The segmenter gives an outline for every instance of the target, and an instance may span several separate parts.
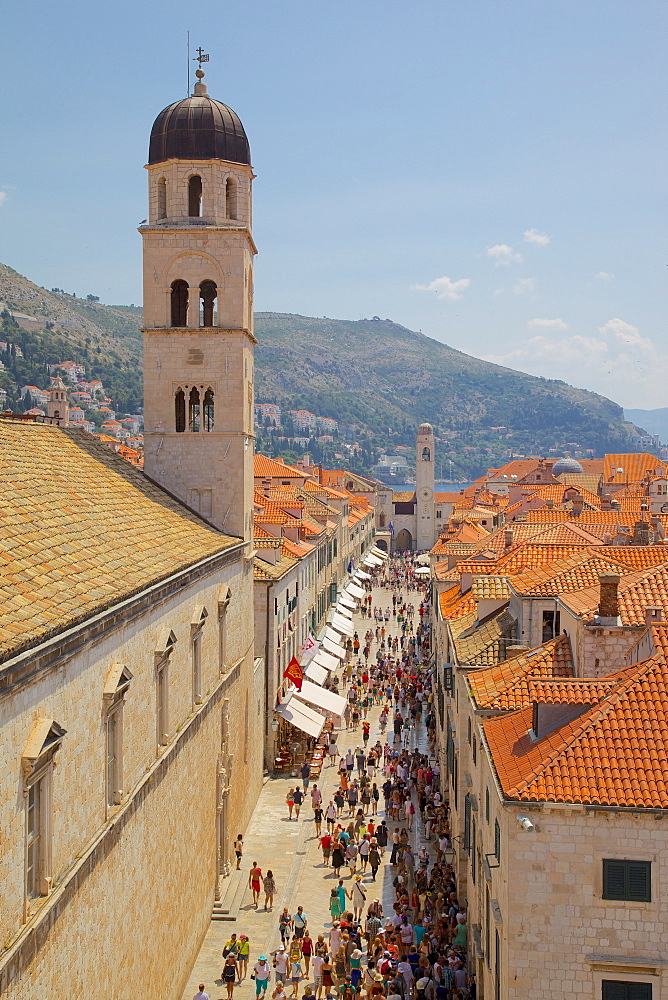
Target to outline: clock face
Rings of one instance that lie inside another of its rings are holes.
[[[419,492],[419,496],[423,501],[427,501],[431,499],[432,495],[432,491],[429,487],[425,486],[426,487],[421,488]]]

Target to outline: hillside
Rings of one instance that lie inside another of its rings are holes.
[[[504,452],[561,454],[565,451],[621,452],[629,448],[621,407],[604,397],[557,381],[539,378],[481,361],[388,320],[347,321],[262,312],[256,316],[256,400],[278,403],[284,409],[304,408],[339,422],[340,438],[316,457],[334,461],[334,450],[346,441],[359,441],[363,449],[355,465],[361,470],[371,468],[379,449],[412,448],[418,422],[429,419],[443,441],[439,449],[444,461],[452,458],[458,478],[466,478],[500,459]],[[55,289],[47,292],[8,267],[0,264],[0,302],[19,317],[22,329],[4,311],[0,339],[20,345],[24,358],[3,356],[7,370],[0,373],[0,386],[29,383],[44,388],[50,384],[46,364],[69,359],[85,364],[87,378],[100,378],[119,412],[137,412],[141,407],[141,308],[133,306],[108,306]],[[267,436],[260,444],[276,453],[282,449]]]
[[[663,407],[649,410],[643,409],[625,409],[625,415],[627,420],[632,422],[640,428],[644,429],[648,434],[659,434],[662,442],[668,441],[668,408]]]
[[[257,398],[334,417],[345,425],[365,428],[375,436],[387,435],[388,426],[398,430],[397,443],[411,445],[418,422],[426,419],[433,423],[461,460],[467,447],[475,451],[475,462],[483,461],[486,448],[496,455],[505,449],[545,453],[592,449],[597,455],[629,446],[621,408],[609,399],[558,381],[531,376],[479,360],[387,320],[345,321],[266,313],[256,315],[257,355]]]

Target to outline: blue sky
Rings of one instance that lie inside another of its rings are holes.
[[[185,32],[212,55],[206,72],[210,93],[237,110],[249,134],[255,171],[254,234],[260,251],[255,278],[256,308],[353,319],[378,314],[428,334],[468,353],[596,390],[627,406],[665,406],[668,352],[665,334],[666,223],[665,66],[667,6],[653,0],[441,0],[232,1],[195,6],[176,2],[26,2],[5,7],[0,45],[3,139],[0,155],[0,259],[40,284],[100,295],[107,302],[141,302],[140,239],[134,228],[146,215],[145,159],[151,123],[162,107],[186,94]]]

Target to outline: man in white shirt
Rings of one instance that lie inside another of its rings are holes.
[[[316,1000],[319,1000],[322,989],[322,967],[325,960],[323,956],[317,954],[313,956],[312,962],[312,966]]]
[[[193,1000],[210,1000],[209,996],[204,990],[204,983],[200,983],[198,988],[199,992],[194,996]]]
[[[274,956],[274,965],[276,980],[277,983],[285,983],[287,976],[288,958],[285,950],[285,946],[281,945]]]

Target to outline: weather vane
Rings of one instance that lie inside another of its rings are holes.
[[[201,46],[196,49],[196,51],[198,54],[192,61],[198,61],[200,70],[201,70],[202,64],[209,61],[209,54],[205,54]]]
[[[198,69],[195,73],[196,77],[201,81],[205,75],[202,69],[202,64],[209,61],[209,54],[205,53],[201,46],[196,49],[197,56],[192,59],[200,64],[199,65]],[[190,96],[190,58],[189,54],[190,50],[190,33],[188,30],[187,35],[187,71],[187,95]]]

